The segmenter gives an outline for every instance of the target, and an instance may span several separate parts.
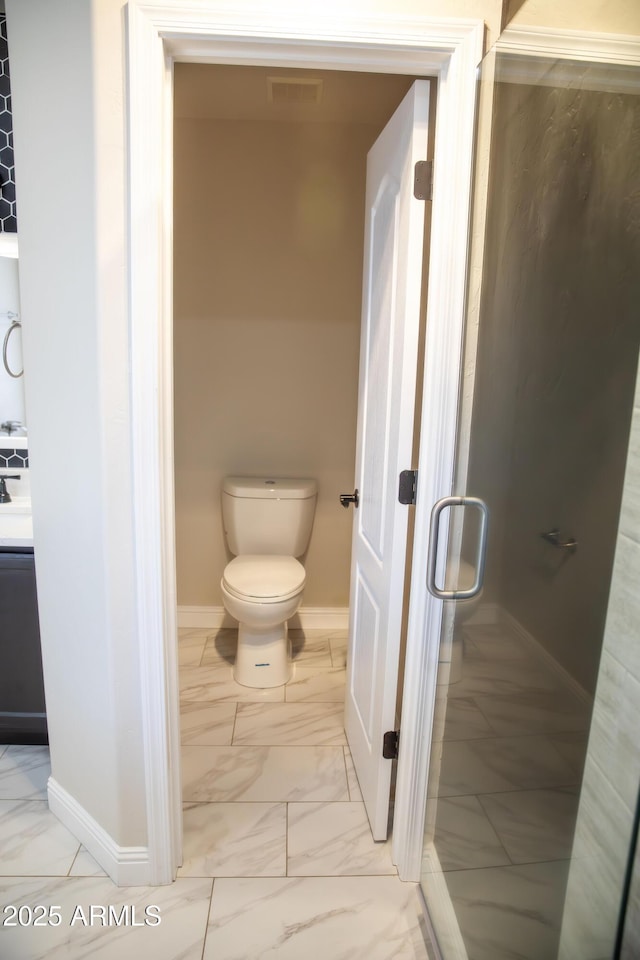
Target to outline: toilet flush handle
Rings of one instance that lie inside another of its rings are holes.
[[[359,502],[359,493],[357,488],[353,494],[340,494],[339,499],[341,504],[345,509],[349,507],[349,505],[353,503],[355,508],[358,508]]]

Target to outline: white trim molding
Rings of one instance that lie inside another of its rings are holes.
[[[462,326],[466,285],[467,244],[478,66],[483,53],[484,26],[481,21],[420,18],[311,15],[308,10],[241,9],[229,0],[166,0],[162,3],[129,0],[128,9],[129,200],[132,370],[132,419],[136,561],[149,850],[153,883],[171,883],[180,860],[179,739],[176,639],[175,565],[173,519],[171,375],[171,220],[172,204],[170,171],[172,62],[177,60],[314,67],[437,77],[438,93],[427,327],[435,326],[439,332],[429,343],[445,350],[451,383],[443,384],[444,398],[436,417],[455,425],[455,403],[452,408],[451,384],[457,389],[459,354],[455,334]],[[407,647],[422,646],[425,633],[423,595],[413,614]],[[422,496],[449,486],[452,461],[446,459],[434,485],[422,486]],[[396,860],[402,878],[407,878],[404,855],[411,841],[403,838]],[[424,792],[411,800],[416,810],[424,803]],[[413,722],[420,723],[420,706],[413,703]],[[405,750],[401,762],[411,765],[414,757]]]
[[[349,626],[349,607],[302,607],[288,623],[289,629],[301,629],[335,631],[347,631]],[[223,606],[178,606],[178,628],[203,629],[230,628],[237,627],[237,623],[226,611]]]
[[[500,54],[512,53],[519,57],[539,57],[551,60],[563,59],[602,64],[636,66],[640,65],[640,41],[638,37],[614,34],[599,34],[583,31],[564,31],[541,27],[509,26],[501,35],[494,48]]]
[[[47,791],[50,810],[61,822],[85,847],[118,886],[138,886],[150,884],[150,865],[148,847],[123,847],[117,844],[104,829],[54,778],[50,776]]]
[[[505,31],[496,45],[496,77],[497,81],[543,86],[574,86],[580,89],[640,95],[640,82],[638,74],[640,63],[640,40],[636,37],[596,35],[582,32],[560,33],[533,28],[510,28]]]

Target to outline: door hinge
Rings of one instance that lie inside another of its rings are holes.
[[[397,759],[398,755],[399,735],[399,731],[387,731],[383,737],[383,758],[388,759]]]
[[[433,190],[433,160],[417,161],[414,170],[414,195],[416,199],[431,201]]]
[[[403,470],[399,476],[399,482],[398,499],[401,504],[410,505],[416,505],[416,499],[417,475],[417,470]]]

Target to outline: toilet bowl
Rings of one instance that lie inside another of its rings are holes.
[[[257,688],[268,688],[285,684],[291,676],[290,645],[288,641],[288,622],[301,605],[306,580],[305,568],[297,558],[306,552],[312,529],[317,491],[315,480],[304,479],[227,477],[224,481],[222,495],[222,511],[225,535],[230,550],[235,556],[225,567],[221,581],[223,604],[228,613],[238,621],[238,642],[233,678],[242,685]]]
[[[290,653],[287,635],[287,622],[298,610],[302,601],[306,575],[304,566],[291,556],[241,555],[230,562],[225,569],[221,583],[223,602],[228,613],[238,621],[238,645],[234,669],[234,679],[240,684],[251,687],[264,688],[282,685],[289,680],[291,673]]]

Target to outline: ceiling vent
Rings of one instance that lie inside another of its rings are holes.
[[[290,104],[297,103],[305,104],[320,103],[322,96],[322,79],[278,77],[267,77],[268,101],[274,103],[286,103]]]

